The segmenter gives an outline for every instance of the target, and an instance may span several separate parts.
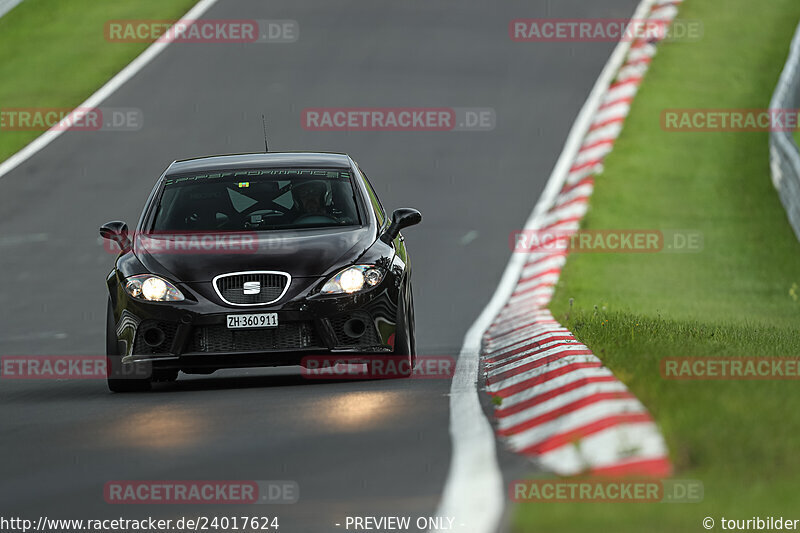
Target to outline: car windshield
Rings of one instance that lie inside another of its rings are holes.
[[[349,171],[322,169],[247,169],[242,170],[219,171],[167,177],[157,209],[152,229],[156,231],[248,231],[332,227],[361,224],[355,200],[351,174]]]

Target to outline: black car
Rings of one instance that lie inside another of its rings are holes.
[[[288,152],[215,156],[173,162],[157,180],[133,233],[122,221],[109,222],[100,228],[101,236],[116,243],[121,250],[107,279],[109,293],[107,324],[108,385],[111,391],[148,390],[152,381],[175,381],[179,372],[207,374],[221,368],[298,365],[311,354],[383,354],[408,358],[406,369],[413,368],[415,357],[414,312],[411,282],[411,264],[400,229],[419,223],[422,214],[411,208],[396,209],[389,220],[365,173],[347,154]]]

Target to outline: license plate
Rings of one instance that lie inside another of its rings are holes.
[[[278,327],[278,317],[277,313],[264,313],[260,314],[245,314],[227,315],[227,329],[233,329],[260,328],[274,327]]]

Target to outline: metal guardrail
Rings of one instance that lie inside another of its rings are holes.
[[[770,164],[773,183],[778,192],[796,236],[800,241],[800,150],[792,131],[770,131]],[[770,110],[800,109],[800,27],[799,25],[791,44],[790,53],[770,103]]]

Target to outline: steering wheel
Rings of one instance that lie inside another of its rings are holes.
[[[279,212],[285,214],[289,212],[289,209],[271,200],[266,201],[260,201],[249,207],[239,214],[244,218],[248,217],[251,213],[262,210],[271,210]]]

